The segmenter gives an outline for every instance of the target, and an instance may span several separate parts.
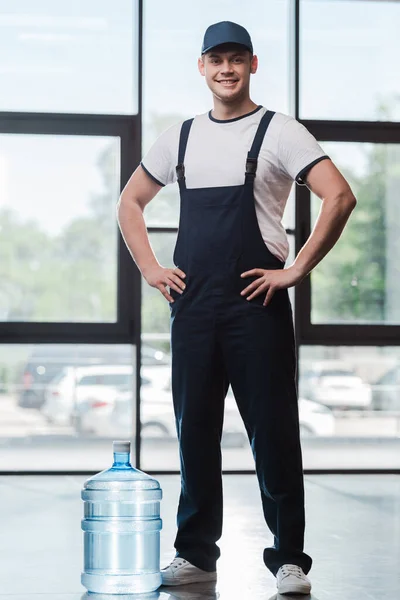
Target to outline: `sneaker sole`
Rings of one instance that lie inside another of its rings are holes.
[[[283,594],[310,594],[311,590],[311,586],[306,584],[302,585],[297,584],[295,585],[282,585],[278,587],[278,593]]]
[[[162,585],[167,586],[177,586],[189,584],[194,583],[201,583],[213,581],[217,581],[217,572],[205,572],[205,574],[198,574],[190,576],[186,576],[185,578],[181,578],[175,577],[170,579],[162,575]]]

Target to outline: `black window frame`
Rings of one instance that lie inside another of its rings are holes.
[[[142,278],[120,234],[118,234],[117,319],[115,323],[0,322],[0,344],[76,343],[99,344],[103,343],[130,344],[136,346],[136,410],[134,410],[135,466],[141,469],[140,402],[141,332],[141,294]],[[0,134],[12,134],[114,136],[120,137],[121,149],[121,170],[120,185],[122,190],[132,173],[140,163],[142,134],[143,0],[138,1],[138,115],[61,114],[0,112]],[[290,19],[290,80],[293,91],[291,113],[300,122],[319,140],[383,143],[400,143],[400,122],[302,120],[299,114],[300,14],[301,0],[292,0]],[[295,290],[295,325],[297,345],[399,345],[400,326],[384,325],[317,325],[311,323],[311,283],[309,275]],[[309,236],[311,223],[310,210],[311,193],[307,187],[295,184],[296,220],[295,229],[286,229],[287,233],[295,236],[296,255]],[[148,233],[177,233],[178,227],[149,227]],[[157,473],[179,473],[179,470],[167,471],[158,468]],[[229,474],[253,472],[228,470]],[[382,473],[384,469],[369,470],[368,472]],[[353,469],[342,472],[367,472]],[[328,468],[326,472],[341,472]],[[319,469],[307,472],[325,472]],[[34,474],[40,471],[29,471]]]
[[[295,289],[295,311],[296,333],[299,345],[347,345],[351,346],[400,345],[400,325],[370,324],[315,324],[311,322],[311,274]],[[321,142],[356,142],[363,143],[400,144],[400,122],[370,122],[301,120],[302,124]],[[311,192],[307,186],[296,186],[296,255],[309,237],[311,229]]]

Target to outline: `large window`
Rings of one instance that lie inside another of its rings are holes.
[[[117,318],[117,226],[115,220],[115,208],[120,188],[120,139],[116,138],[82,136],[18,135],[0,135],[0,255],[0,320],[30,322],[53,321],[68,322],[115,322]]]
[[[322,143],[324,149],[347,179],[358,201],[357,207],[336,247],[314,271],[311,276],[312,295],[311,310],[311,323],[346,324],[400,324],[400,215],[398,207],[398,191],[400,184],[400,144]],[[312,225],[314,225],[321,203],[320,199],[312,194],[311,209]]]
[[[137,425],[136,400],[138,360],[136,349],[140,333],[139,307],[139,275],[118,233],[115,209],[120,192],[140,157],[139,74],[139,1],[121,0],[117,8],[107,0],[61,4],[43,0],[37,2],[0,0],[0,233],[0,354],[1,470],[55,471],[100,470],[112,460],[111,439],[127,437],[133,440],[133,461],[139,460],[136,435]],[[158,349],[143,346],[143,361],[158,361]]]
[[[2,63],[0,67],[1,88],[0,111],[58,113],[135,114],[138,110],[138,55],[136,49],[138,41],[138,17],[136,0],[118,0],[118,8],[108,0],[70,0],[64,3],[47,0],[11,0],[0,0],[0,36]]]
[[[112,439],[135,439],[135,414],[131,407],[135,405],[136,356],[134,347],[121,344],[16,344],[6,345],[0,344],[0,471],[46,471],[101,470],[107,466],[112,458]],[[162,362],[162,358],[153,348],[143,347],[143,364],[152,365]],[[132,447],[132,459],[135,463],[135,443]]]
[[[300,2],[300,53],[299,96],[291,86],[290,21],[294,3],[269,2],[262,43],[257,37],[258,25],[265,6],[260,4],[256,24],[249,15],[236,14],[236,3],[230,4],[229,15],[224,2],[208,14],[203,3],[200,15],[193,6],[175,2],[185,27],[170,23],[172,12],[164,14],[164,5],[159,6],[162,18],[146,6],[144,17],[144,55],[143,154],[167,126],[211,108],[210,91],[196,69],[203,32],[210,23],[226,19],[235,20],[249,28],[260,63],[259,72],[251,79],[251,93],[254,101],[289,114],[294,103],[296,118],[364,119],[389,120],[398,117],[395,106],[388,108],[396,86],[388,75],[393,69],[394,37],[370,36],[371,30],[386,22],[389,29],[399,7],[376,2]],[[397,223],[394,193],[397,183],[397,144],[320,141],[322,146],[348,180],[358,200],[358,207],[339,243],[311,276],[312,294],[308,307],[311,324],[397,323],[396,264]],[[394,456],[400,413],[393,384],[390,399],[381,391],[387,378],[392,377],[391,364],[396,362],[396,349],[373,346],[369,348],[350,346],[303,346],[299,332],[299,411],[305,468],[373,468],[379,466],[398,467]],[[144,438],[142,465],[149,469],[179,469],[179,460],[169,383],[160,391],[150,375],[146,382],[142,381],[143,403],[150,397],[159,403],[158,416]],[[152,246],[161,264],[171,266],[179,215],[179,189],[175,184],[163,189],[145,211]],[[252,469],[254,464],[243,425],[230,389],[227,399],[223,444],[224,469]],[[143,343],[152,342],[165,352],[169,352],[169,308],[159,291],[152,289],[144,282],[142,291]],[[284,226],[301,237],[304,211],[310,210],[309,220],[312,228],[322,201],[312,195],[310,205],[298,203],[295,219],[295,195],[302,191],[294,184],[284,217]],[[379,47],[380,63],[368,61],[351,39],[355,31],[359,42],[364,39],[363,48]],[[181,58],[180,69],[160,72],[155,52],[161,47],[170,65],[176,64],[178,53]],[[344,13],[348,22],[343,27],[346,52],[335,48],[339,41],[335,19],[343,23]],[[154,90],[155,77],[158,85],[167,90],[160,104]],[[373,83],[360,74],[375,68],[377,77]],[[377,18],[367,26],[363,9]],[[294,237],[290,236],[291,250],[287,265],[294,259]],[[380,361],[382,369],[376,372],[368,366]],[[170,27],[174,27],[174,37],[165,38]],[[381,69],[382,53],[386,53],[385,69]],[[380,452],[374,452],[379,440],[383,441]],[[349,457],[348,447],[359,449]],[[154,443],[163,450],[154,454]],[[300,301],[298,309],[300,317],[303,305]],[[378,17],[378,3],[383,6]],[[322,30],[325,44],[320,44]],[[330,60],[333,68],[325,69]],[[273,24],[274,31],[267,30]]]
[[[256,0],[246,12],[239,0],[195,3],[181,0],[120,0],[117,5],[109,0],[61,3],[48,0],[0,0],[0,302],[0,470],[101,470],[109,465],[112,439],[126,438],[134,440],[133,463],[144,470],[179,470],[179,459],[171,392],[170,309],[164,297],[142,279],[118,232],[115,208],[120,192],[142,157],[166,127],[213,108],[212,96],[197,67],[204,32],[210,24],[229,19],[247,27],[260,65],[249,86],[252,99],[270,109],[296,117],[315,135],[351,185],[359,203],[340,241],[306,281],[289,292],[295,311],[298,352],[299,413],[305,469],[399,468],[400,388],[399,220],[398,209],[400,126],[397,26],[400,2],[385,0]],[[146,208],[144,216],[156,256],[162,265],[171,267],[179,216],[179,194],[177,184],[165,187]],[[316,220],[321,201],[304,186],[293,185],[283,220],[290,242],[289,266]],[[226,401],[223,443],[223,466],[226,470],[255,468],[250,448],[231,389]]]
[[[400,80],[397,75],[400,44],[398,33],[400,18],[400,2],[387,0],[300,0],[300,118],[305,119],[318,119],[372,121],[400,121]]]

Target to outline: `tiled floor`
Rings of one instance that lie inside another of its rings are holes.
[[[153,594],[129,596],[104,596],[87,594],[80,583],[83,550],[80,523],[82,516],[81,488],[85,478],[74,476],[50,476],[0,477],[1,542],[0,547],[0,600],[112,600],[177,600],[211,599],[230,600],[266,600],[292,598],[310,598],[310,596],[280,596],[276,594],[275,579],[262,563],[262,548],[272,542],[272,537],[263,520],[260,497],[255,476],[226,475],[224,479],[224,532],[220,541],[221,557],[218,563],[218,582],[214,589],[196,585],[172,589],[161,588]],[[400,477],[384,475],[308,476],[306,480],[306,532],[305,551],[313,557],[314,564],[309,574],[313,587],[311,598],[322,600],[398,600],[400,596]],[[179,478],[175,476],[158,476],[164,495],[162,506],[163,529],[161,533],[161,567],[165,566],[174,555],[175,514],[179,491]]]

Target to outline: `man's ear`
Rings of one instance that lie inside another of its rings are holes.
[[[205,76],[204,69],[204,63],[202,58],[199,58],[198,61],[198,67],[199,71],[202,76]]]
[[[251,61],[251,74],[255,74],[258,68],[258,59],[257,55],[254,55]]]

